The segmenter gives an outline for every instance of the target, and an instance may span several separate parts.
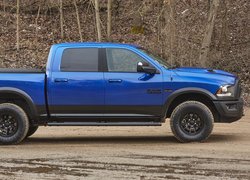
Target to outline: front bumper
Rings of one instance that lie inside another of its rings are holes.
[[[215,120],[215,122],[225,122],[230,123],[239,120],[244,114],[243,104],[243,100],[241,97],[239,100],[233,101],[214,101],[214,104],[219,114],[218,119]]]

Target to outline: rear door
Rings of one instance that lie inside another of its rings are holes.
[[[54,60],[54,65],[53,63],[51,77],[48,82],[48,89],[49,111],[52,116],[61,117],[65,118],[66,117],[81,117],[102,116],[103,111],[104,107],[104,85],[103,72],[101,72],[100,67],[99,53],[100,49],[94,47],[90,47],[68,48],[62,47],[57,50],[55,57],[62,60]]]
[[[162,91],[163,84],[162,83],[163,79],[162,75],[158,69],[158,73],[151,75],[140,72],[137,72],[137,63],[140,62],[150,63],[142,57],[136,53],[132,51],[127,49],[117,48],[106,48],[107,70],[104,74],[104,78],[106,86],[105,95],[105,116],[134,117],[152,117],[161,116],[163,100]]]

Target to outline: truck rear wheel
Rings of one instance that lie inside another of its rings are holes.
[[[186,101],[177,106],[172,113],[170,121],[171,129],[175,137],[181,142],[199,142],[203,141],[207,139],[211,133],[213,128],[214,118],[212,113],[210,109],[204,104],[200,102],[196,101]]]
[[[25,137],[27,134],[29,127],[29,121],[27,116],[23,109],[18,106],[14,104],[8,103],[2,103],[4,104],[0,104],[0,144],[17,144],[21,142]]]

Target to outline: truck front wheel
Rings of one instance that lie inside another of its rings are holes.
[[[175,137],[181,142],[199,142],[203,141],[207,139],[211,133],[213,128],[214,118],[212,113],[210,109],[204,104],[200,102],[196,101],[187,101],[178,105],[174,110],[171,115],[170,123],[171,127],[171,129]]]
[[[14,104],[8,103],[2,103],[4,104],[0,104],[0,144],[17,144],[21,142],[26,136],[29,129],[29,121],[27,116],[23,109],[18,106]]]

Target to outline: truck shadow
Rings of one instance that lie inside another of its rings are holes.
[[[99,136],[86,136],[82,137],[76,136],[78,137],[74,137],[69,137],[31,137],[24,141],[24,144],[29,144],[27,143],[34,144],[39,143],[64,144],[114,144],[132,144],[157,143],[162,143],[166,142],[170,143],[177,142],[177,141],[174,137],[170,136],[156,136],[152,137],[146,136]]]
[[[174,136],[94,136],[74,137],[70,136],[72,137],[31,137],[27,139],[22,143],[25,144],[159,144],[157,143],[166,144],[174,144],[172,143],[180,144],[184,144],[177,141]],[[233,135],[213,134],[204,143],[210,143],[227,142],[231,142],[239,140],[240,138],[239,136]]]

